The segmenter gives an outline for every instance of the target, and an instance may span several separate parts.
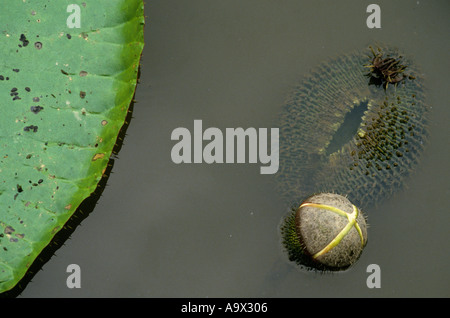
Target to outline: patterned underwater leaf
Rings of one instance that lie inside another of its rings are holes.
[[[114,0],[52,1],[48,0],[20,1],[0,0],[2,4],[0,14],[0,234],[0,293],[15,286],[39,254],[43,250],[85,199],[94,191],[104,172],[129,108],[135,90],[140,57],[143,47],[143,27],[144,21],[142,0]]]

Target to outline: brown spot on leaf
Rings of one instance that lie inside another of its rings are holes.
[[[53,228],[52,233],[53,234],[59,231],[60,227],[61,226],[55,226],[57,227]]]
[[[5,234],[11,234],[16,230],[10,226],[7,226],[4,231]]]
[[[92,159],[92,161],[96,161],[97,159],[101,159],[106,155],[102,153],[97,153],[97,155],[96,153]]]

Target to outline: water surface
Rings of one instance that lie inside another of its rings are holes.
[[[382,28],[374,30],[366,27],[366,2],[359,1],[179,0],[153,0],[146,3],[145,49],[142,57],[141,74],[131,123],[106,188],[95,209],[28,285],[22,295],[28,297],[326,297],[340,296],[385,297],[450,296],[448,235],[450,193],[448,164],[449,152],[448,62],[450,21],[448,1],[378,1],[382,11]],[[404,190],[367,213],[369,218],[369,243],[357,264],[346,272],[329,275],[301,271],[286,262],[280,247],[278,225],[287,208],[274,189],[273,176],[259,174],[259,164],[173,164],[170,154],[174,143],[169,136],[176,127],[193,129],[194,119],[202,119],[204,127],[217,127],[224,131],[228,127],[274,127],[282,104],[296,84],[316,65],[328,58],[357,49],[363,49],[376,42],[399,46],[423,69],[431,107],[430,142],[417,169]],[[77,263],[82,271],[82,289],[66,288],[67,265]],[[378,264],[381,269],[381,289],[369,289],[366,284],[369,264]]]

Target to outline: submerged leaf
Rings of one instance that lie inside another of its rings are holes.
[[[40,0],[36,1],[9,1],[0,12],[0,289],[0,293],[15,286],[39,254],[45,248],[82,202],[94,191],[106,168],[119,132],[123,125],[135,90],[140,57],[143,47],[143,2],[139,0],[96,0],[73,1],[73,5],[57,1]]]

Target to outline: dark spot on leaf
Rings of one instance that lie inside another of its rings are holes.
[[[28,87],[25,87],[25,89],[28,93],[29,92],[32,90]]]
[[[42,47],[42,43],[40,42],[35,42],[35,44],[34,44],[36,49],[40,50]]]
[[[66,75],[70,75],[68,73],[61,69],[62,74]]]
[[[16,237],[19,238],[23,239],[25,235],[26,234],[15,234]]]
[[[80,96],[81,98],[85,98],[86,94],[86,92],[82,91],[80,91]]]
[[[33,102],[39,102],[40,101],[39,97],[34,97],[33,100]]]
[[[29,43],[29,42],[26,38],[24,34],[21,34],[20,39],[20,40],[22,43],[23,47],[26,47]]]
[[[80,75],[80,77],[88,76],[86,75],[89,74],[85,71],[81,71],[79,75]]]
[[[17,69],[11,69],[15,72],[19,72],[21,70]]]
[[[23,192],[23,189],[21,185],[17,184],[17,190],[19,193]]]
[[[0,75],[0,80],[4,80],[4,76],[2,75]]]
[[[71,35],[69,34],[66,35],[68,39],[71,39]]]
[[[42,106],[31,106],[30,109],[33,113],[37,114],[38,113],[45,108],[41,107]]]
[[[29,132],[27,131],[37,132],[38,128],[38,126],[31,125],[29,126],[24,127],[24,131]]]
[[[4,232],[6,234],[11,234],[16,230],[10,226],[6,226]]]
[[[18,239],[16,238],[12,238],[11,236],[10,241],[11,242],[18,242]]]

